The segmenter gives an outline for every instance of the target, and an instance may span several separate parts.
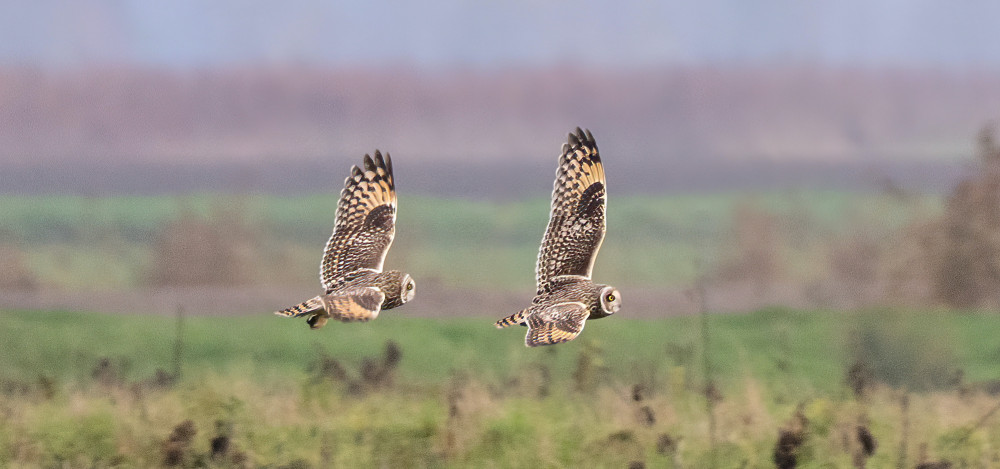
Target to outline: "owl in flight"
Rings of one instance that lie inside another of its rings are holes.
[[[366,321],[376,318],[381,310],[394,308],[411,300],[415,293],[415,283],[409,275],[396,270],[383,272],[383,263],[394,237],[397,202],[391,160],[387,152],[384,157],[376,149],[374,158],[366,154],[363,162],[364,170],[354,165],[340,195],[333,232],[325,248],[320,270],[320,277],[325,293],[292,307],[279,311],[274,314],[289,317],[307,316],[307,322],[313,330],[322,327],[330,318],[345,322]]]
[[[592,134],[578,127],[563,146],[553,190],[549,224],[542,240],[536,270],[537,290],[531,306],[496,322],[496,328],[502,328],[516,324],[528,327],[525,343],[528,347],[556,344],[574,339],[579,335],[587,319],[599,319],[613,314],[621,308],[621,294],[612,286],[595,284],[591,279],[594,262],[606,232],[606,186],[604,169]]]

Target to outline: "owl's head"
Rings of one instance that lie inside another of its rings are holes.
[[[603,316],[608,316],[618,312],[622,305],[621,294],[617,289],[611,286],[603,286],[600,291],[599,303]]]
[[[401,302],[405,304],[409,301],[414,297],[416,288],[415,286],[415,282],[409,274],[403,274],[402,279],[400,283],[400,296]]]

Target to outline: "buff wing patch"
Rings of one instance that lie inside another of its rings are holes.
[[[326,309],[330,318],[344,322],[363,322],[375,319],[378,315],[386,296],[380,289],[373,287],[365,287],[325,297]]]
[[[526,317],[529,330],[525,339],[525,344],[529,347],[562,343],[576,338],[582,331],[589,313],[585,305],[579,302],[567,302],[555,304],[541,311],[531,314]]]

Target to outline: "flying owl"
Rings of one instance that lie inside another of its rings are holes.
[[[376,149],[374,159],[366,153],[363,164],[364,170],[354,165],[341,193],[333,232],[325,248],[320,270],[320,279],[325,293],[292,307],[279,311],[274,314],[289,317],[307,316],[307,322],[312,329],[321,328],[330,318],[345,322],[368,321],[376,318],[381,311],[399,306],[411,300],[415,293],[415,282],[408,274],[395,270],[383,272],[383,263],[394,237],[397,202],[391,160],[387,152],[384,157]]]
[[[579,335],[587,319],[599,319],[613,314],[621,308],[621,296],[617,289],[611,286],[592,283],[591,276],[596,256],[605,236],[606,190],[605,174],[595,141],[589,130],[585,131],[578,127],[575,133],[569,134],[567,143],[563,144],[552,195],[550,219],[540,248],[536,270],[537,290],[531,306],[496,322],[496,328],[502,328],[516,324],[529,327],[524,343],[529,347],[556,344],[574,339]]]

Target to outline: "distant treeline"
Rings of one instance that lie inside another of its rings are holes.
[[[0,69],[0,162],[43,161],[71,164],[96,160],[148,162],[270,160],[276,155],[305,160],[370,151],[376,146],[423,160],[466,161],[553,154],[567,131],[578,125],[592,128],[601,145],[637,160],[699,158],[833,161],[887,158],[936,158],[968,154],[970,130],[997,116],[1000,105],[1000,75],[995,72],[950,73],[904,69],[785,67],[702,67],[595,71],[566,66],[498,71],[445,70],[432,72],[397,69],[327,69],[287,66],[270,68],[223,68],[181,72],[156,69],[110,68],[52,71],[18,68]]]

